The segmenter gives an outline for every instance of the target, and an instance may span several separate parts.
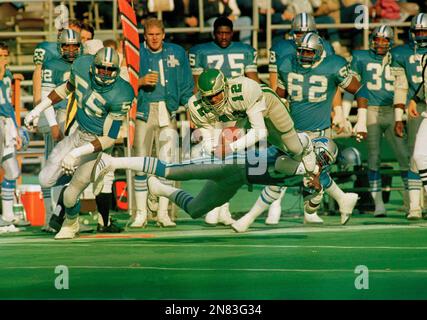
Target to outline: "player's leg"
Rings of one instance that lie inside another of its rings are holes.
[[[48,226],[50,219],[51,218],[53,209],[52,208],[52,187],[42,187],[42,191],[45,210],[45,223],[41,230],[47,232],[49,231],[49,226]],[[50,154],[53,149],[55,144],[52,137],[50,133],[47,132],[43,134],[43,136],[45,145],[44,156],[46,162]]]
[[[394,118],[393,109],[391,108],[387,112],[382,115],[382,121],[386,127],[386,129],[384,133],[386,140],[391,147],[394,153],[399,164],[399,167],[401,171],[401,175],[405,189],[403,194],[405,207],[409,214],[412,213],[421,215],[420,199],[419,196],[421,195],[417,191],[416,198],[411,201],[411,198],[415,198],[411,194],[409,186],[408,179],[410,163],[410,156],[408,147],[407,138],[397,137],[394,132]]]
[[[268,131],[269,136],[268,139],[270,143],[271,143],[280,149],[288,151],[294,155],[299,155],[303,153],[303,147],[300,140],[294,127],[294,123],[289,113],[287,108],[284,104],[280,99],[277,98],[273,100],[275,102],[270,102],[268,112],[266,116],[266,124]]]
[[[382,134],[381,121],[380,117],[383,113],[378,109],[382,107],[375,107],[369,106],[367,114],[367,124],[368,134],[367,138],[368,154],[368,178],[370,187],[370,191],[375,204],[375,209],[374,216],[379,217],[387,215],[382,195],[382,181],[379,169],[380,163],[380,151]]]
[[[425,191],[427,192],[427,145],[425,141],[425,137],[427,136],[427,119],[424,117],[421,123],[417,134],[416,139],[414,150],[413,157],[420,176]],[[407,219],[418,219],[422,218],[421,212],[411,212]]]
[[[200,217],[207,213],[214,208],[221,206],[232,198],[238,190],[246,181],[246,174],[244,166],[233,166],[232,170],[228,170],[228,175],[222,179],[214,180],[208,180],[202,189],[195,198],[183,190],[170,186],[162,184],[157,178],[151,176],[148,180],[148,186],[151,193],[157,196],[163,196],[168,198],[177,205],[187,212],[191,217],[195,219]]]
[[[55,239],[70,239],[74,238],[77,234],[79,230],[79,226],[78,217],[80,210],[80,202],[79,197],[86,187],[90,184],[91,174],[95,161],[91,160],[84,163],[79,166],[76,170],[69,184],[66,188],[63,195],[66,217],[60,231],[56,234]]]
[[[278,186],[266,186],[262,191],[256,202],[253,206],[248,213],[247,213],[242,217],[231,225],[233,229],[237,232],[241,233],[242,232],[246,232],[250,226],[256,219],[258,217],[266,210],[271,206],[271,204],[279,199],[281,192],[281,188]]]
[[[419,175],[418,171],[417,166],[413,157],[415,145],[415,142],[419,127],[423,118],[419,117],[414,118],[412,117],[408,117],[407,124],[407,129],[408,143],[409,153],[411,156],[410,165],[410,169],[408,175],[409,194],[412,202],[416,203],[418,197],[421,204],[423,198],[422,194],[423,194],[422,182]],[[426,104],[422,102],[417,104],[417,110],[420,114],[427,110]]]
[[[278,224],[281,216],[282,209],[281,204],[282,202],[287,189],[287,187],[282,187],[280,190],[280,194],[278,199],[273,202],[268,210],[268,214],[266,220],[265,219],[265,224],[270,225],[274,225]]]
[[[147,198],[148,194],[147,189],[147,174],[138,170],[135,174],[134,179],[135,196],[136,212],[135,219],[131,226],[132,227],[144,227],[147,223]],[[146,122],[142,120],[136,120],[136,127],[133,156],[142,156],[146,156],[150,154],[153,146],[155,132],[152,125],[152,117],[149,117],[148,121]]]
[[[110,213],[112,198],[112,187],[114,180],[114,172],[109,172],[104,179],[104,185],[101,193],[96,196],[95,199],[99,215],[98,220],[97,231],[103,233],[118,233],[124,230],[113,222],[110,218]]]
[[[2,220],[8,223],[16,223],[15,218],[13,210],[14,199],[16,186],[16,180],[20,174],[19,166],[14,152],[10,153],[7,153],[7,148],[4,149],[5,152],[2,157],[2,161],[1,165],[4,170],[4,175],[3,180],[1,186],[2,210]]]
[[[157,157],[161,160],[167,162],[179,162],[179,137],[178,132],[176,129],[176,125],[174,121],[169,121],[169,125],[164,127],[159,128],[159,134],[155,136],[157,152]],[[163,227],[175,227],[176,223],[171,220],[169,216],[168,210],[169,206],[169,199],[165,197],[160,197],[159,202],[157,214],[157,225]],[[173,185],[173,181],[164,178],[160,178],[162,183],[168,185]]]

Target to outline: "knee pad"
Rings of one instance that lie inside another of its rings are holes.
[[[17,160],[14,154],[9,154],[11,155],[4,157],[7,159],[3,161],[2,166],[4,170],[4,177],[9,180],[15,180],[19,177],[20,173],[19,165]]]

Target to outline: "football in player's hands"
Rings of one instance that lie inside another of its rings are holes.
[[[232,152],[232,151],[229,145],[235,141],[236,141],[244,135],[244,132],[242,128],[234,127],[229,127],[222,129],[219,139],[219,142],[216,148],[214,153],[216,157],[223,158],[228,154]]]

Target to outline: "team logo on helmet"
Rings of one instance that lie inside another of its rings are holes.
[[[372,31],[370,38],[370,48],[377,54],[381,55],[385,55],[392,47],[394,38],[394,34],[393,29],[389,26],[385,25],[381,25],[383,26],[377,27]]]
[[[224,75],[220,70],[214,69],[207,69],[199,76],[198,83],[199,92],[201,96],[203,105],[207,107],[215,113],[219,114],[223,113],[224,108],[227,98],[227,81]]]
[[[320,36],[312,32],[308,32],[310,33],[305,34],[298,45],[297,50],[297,58],[299,63],[304,66],[310,66],[317,62],[321,60],[324,48],[321,40]]]
[[[421,47],[427,47],[427,14],[423,13],[420,13],[413,18],[411,22],[410,31],[409,29],[410,35],[410,39],[414,42],[416,46]]]
[[[119,63],[119,57],[117,53],[114,49],[110,48],[101,48],[96,54],[93,61],[90,71],[92,77],[95,82],[100,86],[104,87],[112,85],[117,79],[119,75],[120,68]]]
[[[292,21],[292,25],[290,33],[295,41],[298,43],[300,40],[306,33],[311,32],[317,33],[316,23],[315,23],[314,19],[311,15],[304,12],[296,15]]]
[[[58,50],[63,59],[69,62],[73,61],[81,54],[82,50],[82,46],[80,36],[78,33],[73,30],[69,29],[65,29],[61,31],[58,37]]]
[[[320,137],[312,139],[313,146],[317,161],[322,167],[326,167],[332,165],[336,161],[338,153],[338,148],[333,140],[326,137]]]

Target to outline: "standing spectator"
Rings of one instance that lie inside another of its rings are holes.
[[[184,49],[178,45],[164,42],[165,34],[163,21],[153,18],[149,18],[145,21],[144,30],[145,42],[141,45],[140,52],[141,66],[140,73],[138,102],[134,150],[135,156],[147,156],[151,154],[154,141],[156,142],[157,155],[161,160],[171,161],[171,148],[166,149],[167,145],[165,139],[168,129],[176,129],[175,113],[180,105],[185,105],[192,94],[194,84],[188,59]],[[138,171],[135,176],[135,188],[137,215],[131,227],[144,227],[147,222],[147,195],[146,174]],[[157,214],[157,222],[159,226],[168,227],[176,226],[169,217],[167,212],[169,200],[161,197],[159,201],[159,208]]]
[[[87,23],[83,23],[81,26],[80,36],[81,38],[81,42],[84,44],[86,41],[94,39],[94,36],[95,34],[93,26]]]

